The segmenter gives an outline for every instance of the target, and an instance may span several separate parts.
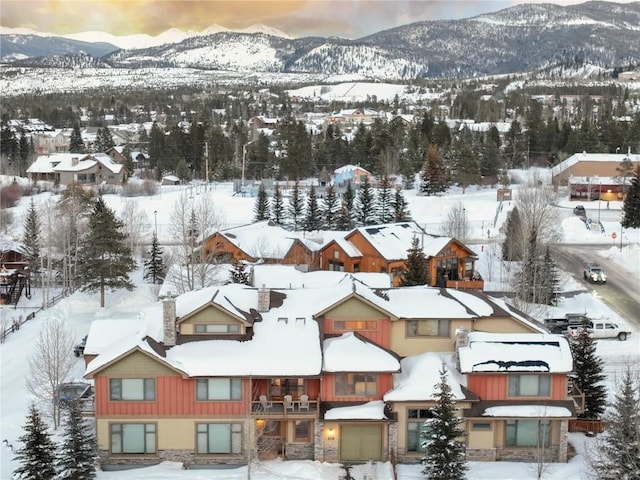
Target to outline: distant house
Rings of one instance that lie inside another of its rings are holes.
[[[41,180],[53,181],[64,185],[77,184],[96,185],[104,183],[117,185],[122,183],[126,178],[127,172],[124,166],[115,162],[109,155],[103,153],[87,154],[66,153],[60,154],[39,156],[27,170],[27,176],[33,182]]]
[[[628,153],[624,154],[590,153],[583,152],[575,154],[552,168],[552,183],[556,186],[568,186],[570,199],[590,201],[600,199],[607,201],[623,200],[623,180],[618,169],[624,160],[628,158],[634,170],[640,165],[640,155]],[[628,186],[631,181],[631,174],[626,180]]]
[[[349,272],[379,272],[389,274],[392,278],[393,285],[399,286],[406,265],[407,252],[414,238],[418,238],[428,262],[428,271],[429,285],[465,289],[482,289],[484,284],[475,268],[475,262],[478,257],[472,250],[454,238],[428,234],[414,222],[403,222],[394,224],[374,225],[354,229],[341,238],[332,239],[320,249],[320,269]]]
[[[31,134],[34,139],[36,153],[41,154],[50,154],[68,152],[69,148],[69,139],[64,134],[62,130],[55,130],[53,131],[42,131]]]
[[[219,260],[227,262],[242,260],[250,263],[259,262],[279,264],[302,265],[311,270],[318,269],[318,251],[322,245],[298,235],[268,221],[263,221],[247,225],[235,227],[217,232],[203,242],[203,248],[206,258],[215,257]]]
[[[349,181],[353,187],[358,186],[365,182],[365,179],[371,180],[372,174],[360,166],[354,165],[345,165],[338,168],[334,171],[333,184],[339,187],[345,187]]]

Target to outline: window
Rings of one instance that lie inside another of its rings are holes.
[[[328,263],[328,267],[329,271],[344,271],[344,263],[330,260]]]
[[[156,394],[155,379],[116,379],[112,378],[110,381],[110,401],[154,401],[156,398]]]
[[[333,320],[333,330],[344,330],[348,331],[361,330],[377,330],[377,321],[373,320],[347,320]]]
[[[532,375],[510,375],[508,382],[508,397],[546,397],[550,396],[550,375]]]
[[[426,450],[423,444],[431,430],[430,426],[424,424],[426,420],[433,417],[430,409],[408,409],[407,414],[407,452],[425,452]]]
[[[541,446],[548,447],[550,444],[550,422],[538,420],[507,420],[505,426],[505,437],[507,446],[520,447],[536,447]]]
[[[377,393],[377,377],[375,374],[355,373],[344,373],[335,375],[335,392],[336,396],[375,396]]]
[[[208,333],[223,333],[221,334],[230,333],[239,333],[239,324],[195,324],[195,333],[201,334]]]
[[[310,437],[311,427],[311,421],[295,421],[295,433],[294,440],[300,442],[308,442]]]
[[[491,429],[491,423],[489,422],[472,422],[472,429],[475,430],[481,430],[490,431]]]
[[[427,319],[423,320],[411,320],[407,321],[407,337],[430,336],[448,337],[450,329],[448,319]]]
[[[337,259],[341,256],[340,255],[338,250],[334,250],[333,253],[333,258]]]
[[[110,424],[110,432],[111,454],[156,454],[156,425],[152,423],[148,424]]]
[[[355,273],[359,273],[360,271],[360,263],[354,263],[353,268],[353,272]]]
[[[236,454],[241,453],[242,435],[242,428],[240,423],[212,423],[208,424],[197,424],[197,454]]]
[[[233,378],[212,378],[208,379],[196,379],[196,398],[200,401],[223,400],[240,400],[242,392],[241,379]]]

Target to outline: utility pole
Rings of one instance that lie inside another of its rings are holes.
[[[208,185],[209,181],[209,161],[208,156],[209,158],[208,149],[208,141],[205,141],[205,179]]]

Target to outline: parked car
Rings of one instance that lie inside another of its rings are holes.
[[[83,355],[87,339],[87,335],[85,335],[81,340],[79,343],[74,346],[74,355],[75,357],[79,357]]]
[[[68,403],[76,400],[85,401],[90,399],[93,395],[93,390],[91,384],[82,382],[71,382],[69,383],[64,383],[59,385],[54,396],[55,403]]]
[[[606,275],[600,265],[594,263],[590,263],[585,265],[583,272],[583,276],[585,280],[589,280],[593,283],[606,283],[607,279]]]
[[[612,338],[616,338],[621,341],[625,341],[631,333],[630,329],[622,327],[615,323],[608,320],[591,320],[588,324],[587,330],[590,336],[596,339]],[[576,336],[584,326],[570,325],[567,329],[567,334],[570,336]]]
[[[582,205],[577,205],[573,210],[574,215],[582,216],[586,216],[586,211],[584,206]]]

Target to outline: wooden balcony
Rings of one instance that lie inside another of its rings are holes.
[[[263,416],[266,418],[282,418],[293,417],[297,418],[310,416],[311,417],[317,417],[318,411],[318,406],[319,402],[316,400],[308,400],[308,408],[301,407],[301,403],[298,399],[291,402],[291,408],[285,408],[285,402],[278,400],[268,400],[266,406],[260,401],[252,401],[252,415],[257,416]]]
[[[484,282],[482,279],[478,280],[473,280],[464,278],[466,279],[454,280],[446,280],[446,288],[451,288],[455,289],[468,290],[474,289],[475,290],[483,290],[484,286]]]

